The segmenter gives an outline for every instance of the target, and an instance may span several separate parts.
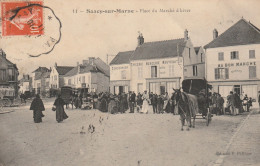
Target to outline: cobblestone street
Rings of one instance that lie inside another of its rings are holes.
[[[18,108],[12,108],[16,111],[0,115],[0,144],[1,148],[0,153],[0,163],[5,166],[33,166],[37,165],[42,166],[86,165],[109,166],[121,165],[138,166],[160,165],[164,166],[179,165],[214,165],[219,157],[219,153],[225,152],[225,148],[229,143],[231,138],[239,128],[243,120],[247,118],[247,114],[236,116],[214,116],[211,124],[207,128],[205,120],[196,120],[196,128],[189,131],[180,131],[180,123],[179,116],[175,116],[171,114],[121,114],[113,115],[100,112],[96,110],[66,110],[69,118],[62,123],[55,122],[55,112],[51,111],[52,101],[45,102],[46,111],[44,111],[45,116],[42,123],[38,124],[33,123],[32,114],[28,105]],[[244,165],[248,163],[255,166],[259,160],[256,156],[259,154],[259,129],[255,128],[260,115],[254,113],[245,121],[243,126],[237,134],[230,147],[229,151],[237,153],[236,155],[230,155],[225,157],[223,165]],[[95,125],[95,132],[92,134],[87,130],[90,124]]]

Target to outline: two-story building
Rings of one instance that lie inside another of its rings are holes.
[[[77,66],[64,75],[64,82],[65,86],[69,86],[73,88],[88,88],[90,93],[91,92],[98,92],[96,93],[103,92],[108,92],[109,90],[109,66],[99,58],[96,58],[90,57],[89,60],[83,60],[83,63],[81,64],[78,63]]]
[[[34,71],[32,73],[32,93],[35,94],[39,94],[46,93],[46,92],[49,88],[49,82],[50,74],[51,70],[45,67],[39,67]]]
[[[138,38],[138,45],[134,51],[123,52],[119,52],[110,64],[111,77],[110,82],[110,92],[117,94],[123,92],[134,91],[141,94],[144,90],[158,94],[164,94],[165,92],[172,93],[174,88],[179,88],[183,79],[185,75],[184,73],[185,71],[187,77],[199,76],[198,68],[192,66],[201,64],[201,62],[196,60],[200,58],[198,58],[192,43],[188,36],[188,32],[186,29],[184,33],[184,38],[152,42],[146,42],[145,44],[142,34],[139,34]],[[204,77],[204,71],[202,73],[201,77]],[[196,69],[196,73],[193,75],[194,71],[192,71]],[[189,70],[191,65],[191,71]]]
[[[5,52],[1,49],[0,50],[0,88],[9,88],[14,89],[15,93],[15,97],[17,97],[18,93],[18,77],[19,73],[16,64],[13,63],[7,59]]]
[[[58,66],[56,62],[54,66],[54,67],[51,68],[50,79],[50,88],[54,89],[58,89],[64,86],[64,77],[66,73],[67,73],[75,67],[69,66]]]
[[[213,32],[213,41],[204,46],[206,54],[206,77],[209,83],[213,85],[213,91],[220,93],[224,98],[228,95],[230,91],[234,91],[238,93],[242,97],[246,94],[254,99],[257,99],[257,93],[260,89],[260,74],[259,70],[260,66],[260,30],[255,26],[251,23],[242,18],[236,23],[220,35],[218,37],[218,31],[215,29]]]
[[[21,93],[30,92],[31,90],[31,77],[27,74],[28,75],[23,75],[23,76],[19,81],[19,92]]]

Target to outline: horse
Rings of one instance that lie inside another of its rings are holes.
[[[174,97],[176,101],[178,108],[180,116],[181,122],[181,129],[183,132],[183,127],[185,123],[185,119],[187,123],[187,130],[192,127],[195,128],[195,123],[196,113],[198,113],[198,104],[197,97],[194,95],[188,94],[184,92],[180,92],[182,91],[179,89],[172,89],[176,92],[174,92]],[[193,124],[191,124],[191,118],[193,118]]]

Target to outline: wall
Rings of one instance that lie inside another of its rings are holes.
[[[54,68],[53,66],[50,74],[50,85],[49,83],[50,87],[53,87],[60,88],[59,83],[59,74],[56,69],[54,65]],[[56,79],[55,81],[55,77],[56,75]]]
[[[131,78],[131,71],[130,64],[122,64],[118,65],[111,65],[110,68],[110,79],[111,81],[118,80],[130,80]],[[126,78],[124,79],[121,78],[121,72],[124,71],[126,72]]]
[[[131,68],[132,72],[130,86],[130,90],[133,91],[137,92],[138,90],[138,84],[142,83],[143,85],[143,90],[147,89],[148,85],[146,85],[147,81],[145,80],[152,78],[151,75],[151,66],[157,66],[157,78],[153,78],[156,79],[161,79],[183,77],[183,69],[182,65],[183,65],[182,57],[178,58],[179,57],[175,57],[173,58],[155,59],[149,60],[145,60],[131,61]],[[142,74],[138,74],[138,70],[142,71]],[[139,69],[137,68],[141,68],[141,70]],[[170,69],[173,68],[173,70]]]
[[[259,79],[260,77],[260,71],[259,73],[260,65],[260,45],[258,44],[259,45],[253,44],[255,45],[246,45],[216,48],[207,49],[206,52],[206,76],[208,81],[216,81],[215,78],[215,68],[218,68],[218,66],[221,66],[229,68],[229,79],[227,80],[223,80],[221,81],[240,80],[248,80],[249,78],[249,72],[248,65],[256,65],[257,75],[257,79]],[[239,60],[231,60],[230,57],[230,52],[232,51],[239,51]],[[255,59],[249,59],[249,50],[255,50]],[[220,52],[224,52],[224,61],[219,61],[218,58],[218,53]]]

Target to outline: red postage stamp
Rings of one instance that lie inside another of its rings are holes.
[[[2,35],[5,36],[26,35],[42,35],[44,34],[43,21],[43,7],[42,9],[43,2],[39,1],[34,1],[24,2],[21,1],[17,2],[2,2],[1,4],[2,28]]]

